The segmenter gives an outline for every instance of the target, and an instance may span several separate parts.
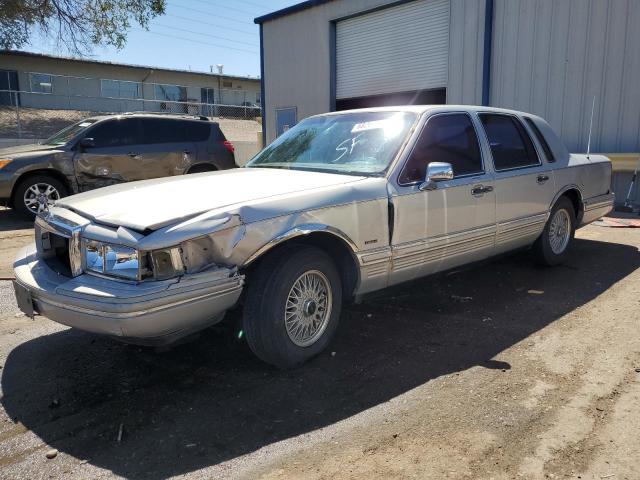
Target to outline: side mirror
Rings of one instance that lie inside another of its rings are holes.
[[[453,167],[450,163],[440,162],[430,162],[427,167],[424,183],[420,184],[419,189],[423,191],[428,190],[434,190],[437,186],[437,182],[452,180],[454,177]]]
[[[79,145],[84,148],[91,148],[95,147],[95,145],[94,138],[89,137],[85,137],[80,140]]]

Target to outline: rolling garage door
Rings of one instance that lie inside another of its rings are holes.
[[[449,35],[449,0],[416,0],[411,2],[340,21],[336,25],[336,99],[342,99],[446,87],[447,79]]]

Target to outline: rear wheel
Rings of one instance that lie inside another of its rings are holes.
[[[331,258],[322,251],[313,247],[302,246],[286,248],[267,257],[248,280],[247,295],[244,311],[243,326],[249,347],[261,360],[282,368],[290,368],[300,364],[321,352],[329,343],[338,325],[342,299],[342,289],[340,276]]]
[[[25,217],[32,217],[52,206],[58,200],[68,194],[67,188],[62,182],[55,178],[45,174],[31,176],[19,182],[14,191],[12,199],[13,208],[21,215]]]
[[[554,206],[548,220],[543,232],[534,245],[534,252],[537,262],[544,265],[551,266],[558,265],[564,261],[568,250],[574,238],[576,221],[574,208],[572,203],[567,197],[561,197]]]

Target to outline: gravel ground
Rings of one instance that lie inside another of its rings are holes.
[[[539,478],[640,479],[640,337],[638,333],[640,297],[640,231],[589,226],[579,232],[567,265],[551,269],[535,268],[526,252],[472,269],[399,286],[344,310],[337,337],[327,352],[295,371],[279,372],[255,360],[235,334],[232,321],[203,333],[197,341],[163,352],[123,345],[104,338],[68,329],[42,318],[27,319],[16,310],[9,282],[0,282],[0,355],[2,397],[0,415],[0,478],[381,478],[535,479]],[[54,459],[45,458],[50,449],[58,450]]]
[[[53,110],[20,108],[21,134],[24,138],[44,139],[51,136],[63,128],[90,116],[105,114],[86,111],[68,110]],[[261,123],[255,120],[246,120],[212,117],[211,120],[218,122],[228,140],[233,141],[246,141],[255,142],[257,138],[256,134],[261,131]],[[17,138],[18,134],[15,114],[14,110],[0,107],[0,138]]]

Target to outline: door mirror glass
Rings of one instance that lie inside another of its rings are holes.
[[[420,190],[432,190],[436,188],[438,182],[452,180],[454,177],[453,167],[450,163],[440,162],[430,162],[427,166],[427,168],[424,182],[419,186]]]
[[[90,137],[85,137],[80,140],[80,146],[84,148],[91,148],[95,147],[95,143],[94,138]]]

